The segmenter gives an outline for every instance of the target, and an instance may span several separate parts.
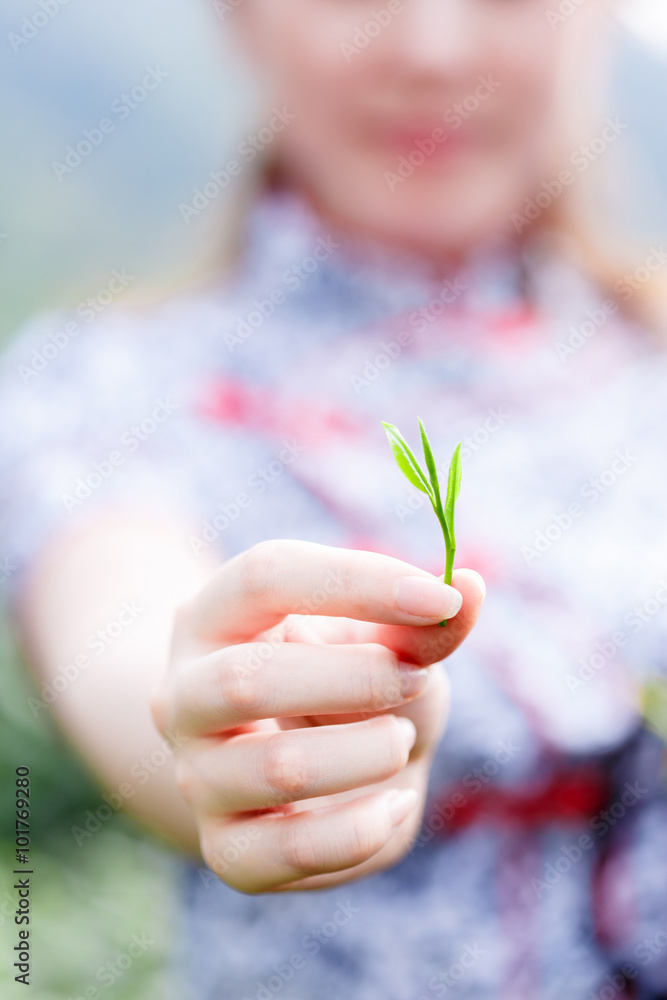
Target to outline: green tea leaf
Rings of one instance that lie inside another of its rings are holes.
[[[452,542],[454,539],[454,512],[455,504],[459,496],[461,481],[461,441],[455,449],[450,465],[445,506],[445,515]]]
[[[397,465],[409,481],[418,489],[429,496],[433,503],[435,499],[431,487],[415,457],[396,426],[383,421],[382,424],[385,429]]]
[[[431,447],[423,424],[420,417],[418,418],[424,455],[434,495],[438,508],[441,508],[441,502],[439,485],[436,466]]]
[[[445,509],[443,509],[436,465],[431,446],[423,422],[418,418],[424,455],[430,481],[426,477],[415,457],[396,426],[382,421],[398,467],[415,487],[428,496],[441,526],[445,545],[445,569],[443,578],[444,582],[451,585],[456,546],[454,531],[454,508],[460,492],[461,472],[461,442],[457,445],[450,464]],[[448,621],[439,622],[440,627],[446,627]]]
[[[418,418],[422,441],[423,449],[433,491],[433,496],[431,500],[434,511],[440,523],[444,537],[446,550],[449,549],[451,542],[449,528],[442,505],[437,469],[433,455],[431,446],[424,426],[420,418]]]

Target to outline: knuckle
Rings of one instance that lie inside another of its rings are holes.
[[[309,754],[298,739],[290,735],[276,734],[266,742],[262,757],[262,767],[266,783],[280,801],[290,801],[301,798],[306,798],[315,793],[318,780],[318,766],[316,757]]]
[[[318,873],[326,869],[323,863],[322,851],[317,848],[315,831],[308,821],[297,819],[288,824],[282,838],[282,848],[281,852],[284,863],[292,870],[304,874]]]
[[[256,714],[260,714],[263,701],[261,678],[249,671],[244,670],[238,663],[234,664],[225,663],[221,669],[217,681],[217,689],[221,708],[225,716],[229,714],[234,718],[253,718]]]
[[[401,698],[400,678],[397,657],[380,644],[368,644],[363,651],[363,661],[359,669],[353,673],[359,686],[357,702],[371,711],[379,711],[397,703]]]
[[[379,850],[381,844],[366,816],[360,815],[353,819],[349,834],[349,839],[345,853],[345,861],[350,866],[362,863]]]
[[[353,818],[349,826],[341,836],[324,840],[320,836],[320,828],[305,817],[298,817],[287,825],[280,842],[282,860],[292,870],[301,875],[317,874],[335,871],[361,864],[378,851],[383,844],[368,822],[368,817],[361,813]]]

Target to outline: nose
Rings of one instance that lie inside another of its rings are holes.
[[[471,61],[479,57],[479,43],[475,13],[476,0],[405,0],[405,7],[400,22],[400,58],[406,68],[423,72],[440,73],[451,73],[467,69]]]

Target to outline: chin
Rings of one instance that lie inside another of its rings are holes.
[[[468,193],[461,191],[454,198],[449,190],[439,187],[428,191],[407,190],[388,196],[369,191],[360,197],[347,200],[346,213],[365,229],[393,242],[409,245],[424,252],[459,256],[479,245],[497,238],[512,236],[509,224],[512,202],[498,197],[490,189],[481,195],[478,187]]]
[[[455,170],[423,172],[391,185],[376,164],[347,172],[348,184],[335,186],[326,202],[352,226],[384,239],[414,247],[425,252],[459,256],[480,244],[500,238],[514,238],[511,218],[526,183],[515,164],[495,160],[457,165]]]

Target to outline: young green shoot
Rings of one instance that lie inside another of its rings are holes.
[[[443,505],[437,470],[431,446],[422,421],[418,419],[426,468],[426,472],[422,469],[409,446],[396,426],[390,423],[382,422],[395,459],[398,466],[411,484],[427,495],[440,524],[443,534],[445,546],[445,560],[444,583],[451,585],[456,545],[454,521],[454,508],[460,492],[461,472],[461,442],[456,446],[449,468],[447,488]],[[439,626],[445,627],[448,621],[444,620]]]

